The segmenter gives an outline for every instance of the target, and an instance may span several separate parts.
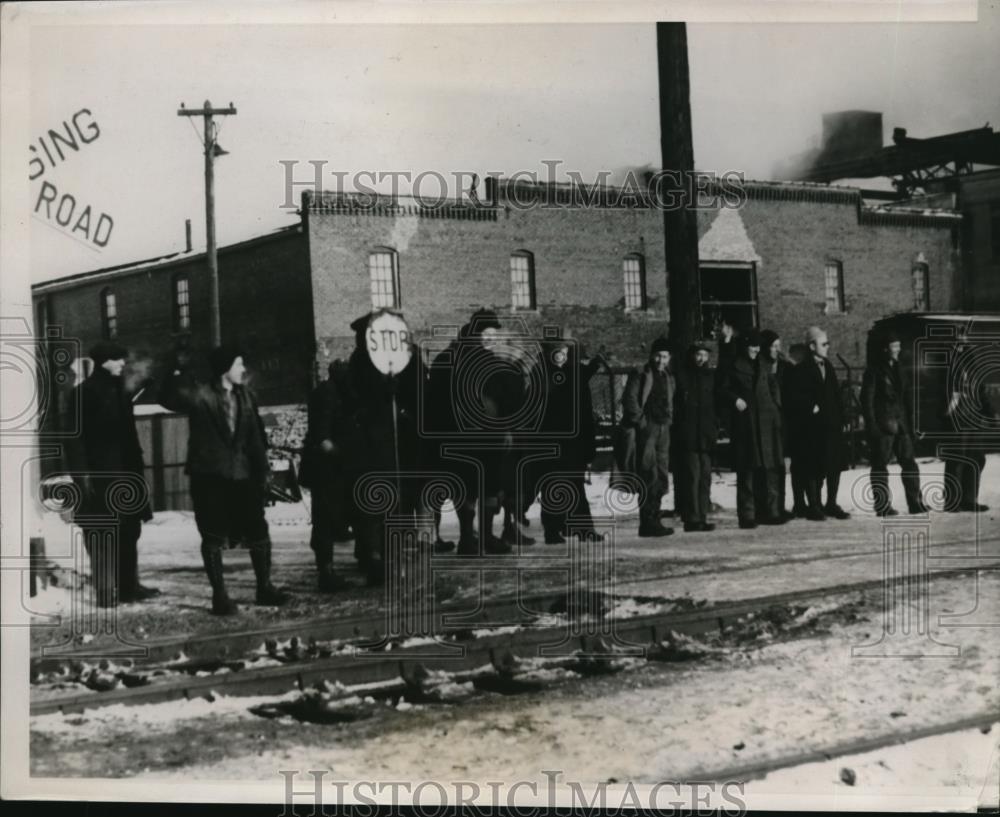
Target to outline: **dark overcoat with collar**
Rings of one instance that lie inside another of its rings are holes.
[[[162,405],[172,410],[187,414],[189,422],[189,438],[185,473],[192,475],[209,475],[230,479],[247,478],[261,486],[265,484],[270,470],[267,455],[267,438],[259,413],[257,401],[251,389],[244,386],[233,386],[233,393],[238,402],[235,428],[231,429],[228,421],[224,391],[221,383],[194,383],[187,375],[181,374],[169,378],[159,398]]]

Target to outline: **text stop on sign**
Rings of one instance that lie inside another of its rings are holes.
[[[366,333],[368,354],[374,366],[384,374],[398,374],[409,364],[412,354],[409,329],[403,317],[391,312],[381,312],[374,315],[370,321]]]

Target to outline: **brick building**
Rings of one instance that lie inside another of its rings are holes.
[[[488,205],[453,202],[435,210],[394,198],[363,208],[356,197],[326,194],[304,195],[301,224],[218,250],[222,337],[245,345],[263,405],[302,404],[315,377],[324,377],[328,361],[347,354],[354,344],[349,322],[375,305],[399,305],[418,336],[454,333],[476,308],[488,306],[521,319],[532,333],[551,325],[575,337],[590,351],[603,350],[614,364],[632,364],[644,359],[650,340],[666,331],[668,315],[662,213],[641,203],[634,207],[529,206],[533,200],[559,203],[568,187],[496,183]],[[961,286],[958,261],[961,218],[956,212],[867,204],[858,189],[805,183],[747,182],[743,207],[699,211],[702,311],[706,333],[723,315],[741,324],[775,328],[790,344],[812,323],[826,326],[837,352],[854,368],[863,365],[866,333],[875,320],[895,311],[958,309]],[[86,348],[111,334],[151,364],[146,374],[159,377],[171,349],[184,343],[201,352],[209,343],[208,279],[204,253],[185,252],[132,265],[88,272],[33,286],[38,332],[55,325]]]
[[[44,338],[46,327],[59,327],[65,337],[77,339],[84,354],[99,340],[113,338],[128,347],[142,377],[161,378],[172,350],[183,346],[193,351],[195,360],[202,361],[210,342],[209,283],[206,254],[187,251],[134,264],[97,270],[37,284],[32,287],[37,333]],[[219,249],[220,322],[223,341],[238,340],[246,350],[257,391],[265,405],[299,401],[311,385],[314,349],[308,256],[300,224]]]
[[[318,367],[345,353],[354,345],[348,323],[375,304],[400,306],[418,336],[431,334],[437,326],[453,332],[480,305],[518,316],[535,332],[552,324],[573,335],[592,351],[602,348],[617,362],[630,364],[643,359],[650,340],[666,330],[668,310],[661,213],[653,208],[524,207],[533,194],[539,203],[559,201],[549,185],[519,185],[517,191],[500,184],[495,207],[456,203],[433,211],[397,199],[362,208],[349,195],[305,195],[302,210],[311,266]],[[866,333],[876,319],[897,311],[957,309],[960,287],[958,257],[961,217],[955,212],[866,204],[859,190],[804,183],[748,182],[745,203],[740,209],[708,209],[698,213],[703,323],[707,331],[723,316],[742,324],[776,328],[789,342],[800,339],[808,325],[825,325],[837,351],[853,366],[863,366]]]

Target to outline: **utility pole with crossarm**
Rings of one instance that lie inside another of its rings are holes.
[[[207,258],[209,267],[210,283],[211,333],[213,346],[219,346],[221,342],[221,331],[218,270],[214,215],[214,158],[227,153],[216,143],[214,116],[236,115],[237,111],[231,102],[228,108],[213,108],[207,99],[202,109],[186,109],[183,103],[177,112],[179,116],[191,117],[196,116],[203,117],[204,131],[205,182]]]

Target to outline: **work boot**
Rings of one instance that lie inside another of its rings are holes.
[[[545,544],[556,545],[565,544],[566,540],[562,533],[555,531],[550,532],[545,532],[544,539]]]
[[[486,541],[485,552],[490,555],[505,555],[512,553],[512,546],[490,533]]]
[[[837,504],[827,505],[824,510],[825,515],[839,520],[845,520],[850,518],[850,514],[843,509]]]
[[[276,588],[270,581],[271,567],[271,544],[268,542],[250,549],[251,560],[255,574],[257,586],[256,601],[257,605],[278,606],[285,604],[290,598],[288,594]]]
[[[646,523],[640,525],[639,532],[639,537],[664,537],[674,534],[673,528],[663,526],[657,518],[655,521]]]
[[[232,615],[238,612],[239,608],[228,596],[224,585],[222,552],[221,547],[208,547],[202,546],[202,552],[204,565],[213,591],[212,602],[212,614],[222,616]]]

